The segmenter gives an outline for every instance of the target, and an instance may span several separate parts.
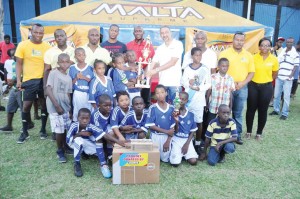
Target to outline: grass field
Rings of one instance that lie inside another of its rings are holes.
[[[299,131],[300,121],[300,96],[291,102],[291,112],[288,120],[282,121],[276,116],[269,116],[261,142],[257,142],[253,139],[245,140],[244,146],[237,146],[236,153],[226,156],[226,163],[211,167],[205,162],[199,162],[197,166],[193,167],[184,162],[179,168],[174,168],[167,164],[161,164],[160,184],[132,185],[112,185],[110,179],[104,179],[99,171],[97,159],[82,160],[82,166],[84,174],[82,178],[75,177],[73,173],[73,156],[68,156],[68,162],[64,164],[59,164],[56,157],[56,144],[49,139],[40,141],[38,132],[40,121],[35,121],[36,127],[30,131],[31,138],[22,145],[15,143],[19,136],[19,130],[21,126],[20,115],[16,114],[14,122],[14,132],[10,134],[0,133],[0,198],[37,198],[41,199],[48,198],[136,198],[300,198],[300,166],[299,155],[300,135]],[[6,123],[6,112],[0,112],[0,127]]]

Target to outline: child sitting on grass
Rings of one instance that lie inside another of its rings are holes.
[[[209,123],[205,136],[206,136],[204,151],[200,156],[200,160],[204,160],[206,158],[206,154],[208,146],[210,145],[210,149],[207,156],[207,160],[209,165],[214,166],[218,163],[223,163],[225,160],[225,153],[232,153],[235,151],[235,147],[234,143],[237,139],[237,135],[238,137],[235,121],[231,118],[229,118],[231,110],[228,105],[221,104],[218,109],[218,116]]]
[[[105,157],[103,151],[103,147],[101,151],[101,145],[100,140],[101,141],[103,136],[107,140],[117,143],[122,146],[126,146],[124,141],[120,141],[116,139],[109,134],[104,131],[100,128],[90,123],[91,115],[90,109],[85,108],[79,109],[78,117],[78,121],[71,124],[70,128],[67,135],[67,142],[70,147],[74,149],[74,160],[75,158],[74,167],[74,172],[75,176],[80,177],[84,175],[82,171],[80,162],[81,154],[83,151],[87,154],[91,155],[93,154],[97,154],[101,167],[101,171],[103,174],[102,168],[106,163]],[[106,177],[108,176],[103,176]]]
[[[146,135],[148,130],[145,126],[148,111],[144,110],[145,106],[143,98],[139,96],[137,96],[132,99],[133,110],[130,111],[124,118],[121,123],[121,125],[120,130],[124,133],[125,137],[126,140],[135,139],[142,139],[146,138]],[[123,129],[124,126],[130,127],[126,129],[125,128]]]
[[[197,125],[194,121],[194,114],[188,111],[188,110],[185,106],[188,101],[188,93],[184,92],[180,92],[179,96],[181,102],[180,106],[179,113],[174,112],[173,115],[174,118],[176,123],[175,126],[175,131],[174,136],[172,140],[172,145],[170,155],[170,161],[171,165],[177,167],[181,162],[183,156],[187,161],[188,163],[192,165],[196,165],[197,164],[198,154],[197,154],[193,145],[192,141],[194,134],[197,129]]]

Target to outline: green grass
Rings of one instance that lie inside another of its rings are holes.
[[[72,156],[68,156],[68,162],[64,164],[58,164],[56,156],[56,144],[49,139],[40,141],[38,133],[40,121],[35,121],[36,127],[30,131],[31,138],[23,144],[16,144],[21,126],[20,115],[16,114],[14,122],[14,132],[10,134],[0,133],[0,198],[103,198],[186,198],[300,198],[300,167],[299,154],[300,136],[299,132],[300,120],[300,96],[291,102],[291,112],[288,120],[282,121],[276,116],[269,116],[265,129],[262,142],[257,142],[253,139],[245,141],[244,146],[238,146],[234,154],[226,156],[226,163],[211,167],[205,162],[199,162],[197,166],[193,167],[184,162],[179,168],[174,168],[167,164],[161,164],[160,184],[132,185],[112,185],[110,179],[104,179],[99,171],[97,159],[82,160],[82,166],[84,174],[83,178],[76,178],[73,173]],[[0,127],[6,123],[6,113],[0,112]]]

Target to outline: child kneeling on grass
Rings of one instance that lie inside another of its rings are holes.
[[[200,160],[204,160],[206,157],[206,152],[210,143],[210,148],[209,152],[207,156],[207,160],[209,165],[214,166],[218,163],[223,163],[225,160],[225,153],[232,153],[235,151],[235,147],[234,143],[237,139],[238,133],[237,135],[236,125],[233,119],[229,117],[231,112],[229,106],[224,104],[221,104],[218,109],[217,118],[213,119],[209,124],[205,135],[206,137],[204,151],[200,156]]]
[[[122,146],[125,146],[125,141],[120,141],[116,139],[109,134],[105,133],[103,130],[92,124],[90,124],[91,113],[89,109],[85,108],[81,108],[78,113],[78,121],[71,124],[70,128],[67,135],[67,142],[70,147],[74,149],[74,160],[75,158],[74,167],[74,172],[75,176],[80,177],[84,175],[82,171],[80,162],[81,154],[83,151],[87,154],[91,155],[96,153],[100,162],[100,166],[104,162],[106,162],[105,158],[102,147],[102,151],[99,145],[103,143],[98,143],[103,137],[108,140],[116,143]]]
[[[181,101],[179,112],[179,113],[173,112],[173,116],[175,120],[175,131],[174,136],[172,140],[172,145],[170,155],[170,161],[171,165],[177,167],[181,162],[183,156],[191,165],[196,165],[197,163],[198,155],[196,152],[192,142],[193,136],[197,129],[197,125],[194,120],[194,114],[188,111],[188,110],[185,106],[188,101],[188,93],[184,92],[180,92],[179,97]]]
[[[145,126],[147,117],[148,111],[144,109],[145,107],[144,101],[142,97],[138,96],[135,96],[132,100],[133,110],[130,111],[124,118],[121,123],[121,125],[120,129],[124,134],[126,140],[135,139],[142,139],[146,138],[146,133],[147,135],[148,130]]]

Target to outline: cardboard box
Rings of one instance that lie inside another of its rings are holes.
[[[155,183],[159,183],[160,165],[160,156],[158,146],[149,141],[145,142],[135,142],[133,139],[131,143],[128,147],[122,147],[116,144],[113,150],[113,164],[112,168],[113,172],[113,184],[136,184]],[[152,150],[148,150],[151,143]]]

